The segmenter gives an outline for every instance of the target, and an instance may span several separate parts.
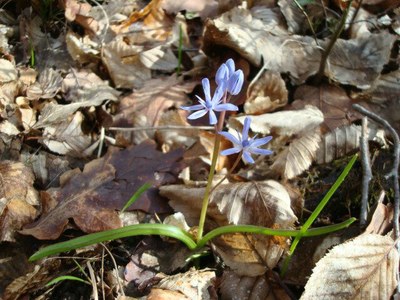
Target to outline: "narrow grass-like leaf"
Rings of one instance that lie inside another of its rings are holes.
[[[139,188],[127,202],[122,209],[121,212],[122,213],[131,205],[146,191],[151,187],[151,184],[149,183],[145,183]]]
[[[65,280],[70,280],[77,281],[91,285],[91,283],[78,277],[67,275],[63,276],[60,276],[52,280],[45,285],[45,286],[49,286]]]
[[[190,235],[179,227],[163,224],[137,224],[116,229],[90,234],[67,241],[48,246],[41,249],[32,255],[29,259],[29,261],[33,261],[55,254],[76,249],[106,241],[132,236],[145,235],[158,235],[171,237],[181,241],[191,250],[195,249],[197,245]]]
[[[295,238],[291,245],[289,252],[290,253],[285,260],[281,271],[281,275],[284,275],[286,271],[291,258],[300,240],[305,234],[308,230],[308,229],[319,215],[328,202],[339,187],[343,182],[352,168],[359,155],[355,154],[337,179],[333,185],[326,194],[310,216],[303,225],[300,230],[301,234],[295,237]]]
[[[347,227],[354,222],[357,218],[350,218],[343,222],[336,224],[322,227],[310,229],[305,232],[300,231],[302,230],[278,229],[273,229],[259,226],[249,225],[229,225],[220,227],[213,230],[209,232],[197,243],[197,247],[202,247],[206,245],[208,241],[216,237],[224,234],[235,233],[247,233],[268,235],[277,236],[295,237],[300,236],[305,237],[309,237],[321,235],[333,232]]]

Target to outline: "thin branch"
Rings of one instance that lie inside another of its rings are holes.
[[[384,128],[388,130],[391,135],[393,139],[394,147],[394,154],[393,152],[394,160],[393,167],[391,171],[386,175],[386,179],[392,178],[393,182],[394,194],[394,215],[393,217],[395,240],[398,240],[399,236],[399,197],[400,199],[399,190],[399,174],[398,174],[400,158],[400,140],[398,135],[396,131],[386,120],[372,112],[357,104],[354,104],[353,107],[357,111],[383,126]]]
[[[350,0],[343,14],[339,24],[338,25],[327,47],[323,53],[321,59],[319,70],[316,76],[315,81],[317,84],[321,82],[324,72],[327,61],[335,43],[339,37],[343,30],[345,26],[347,17],[351,7],[353,0]]]
[[[370,160],[370,155],[368,141],[368,121],[367,117],[363,117],[362,122],[362,128],[360,140],[361,159],[362,165],[362,195],[361,199],[360,222],[360,227],[363,228],[366,226],[367,220],[368,203],[369,187],[369,183],[372,177],[371,165]]]
[[[109,127],[108,130],[115,131],[124,131],[129,132],[133,131],[154,130],[177,130],[175,129],[184,130],[214,130],[215,128],[211,126],[187,126],[171,125],[167,125],[165,126],[152,126],[132,127],[127,127],[129,128],[123,127]]]
[[[297,0],[293,0],[296,5],[301,11],[306,18],[306,19],[311,30],[315,41],[318,46],[320,46],[319,45],[316,33],[314,29],[311,21],[307,13],[302,6]]]

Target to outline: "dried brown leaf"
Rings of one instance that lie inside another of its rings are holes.
[[[229,270],[224,270],[223,276],[222,276],[220,288],[221,298],[223,300],[239,299],[244,300],[263,299],[268,300],[287,300],[291,299],[283,289],[276,283],[271,280],[265,276],[251,277],[244,276],[240,276],[233,272]]]
[[[70,73],[65,76],[62,83],[62,91],[64,94],[65,100],[72,103],[77,102],[99,100],[99,99],[117,101],[118,99],[119,92],[118,92],[110,86],[109,82],[103,80],[90,70],[86,69],[79,70],[71,69]]]
[[[345,90],[337,86],[329,85],[322,85],[318,87],[304,85],[297,88],[293,97],[300,100],[292,103],[293,107],[298,108],[296,109],[302,108],[307,105],[313,105],[319,108],[323,113],[325,129],[331,131],[338,127],[345,125],[350,125],[358,116],[353,111],[351,106],[353,103],[351,99],[347,94]]]
[[[40,74],[38,80],[32,85],[28,87],[27,92],[27,98],[31,100],[48,99],[52,98],[60,91],[62,82],[62,78],[59,72],[50,68],[45,68]]]
[[[169,13],[177,13],[184,10],[192,12],[198,13],[202,19],[206,19],[208,17],[212,17],[216,15],[218,11],[218,2],[214,0],[206,0],[196,1],[186,0],[180,1],[168,0],[164,0],[161,5],[163,9],[164,9]]]
[[[86,164],[84,169],[81,173],[79,170],[67,177],[60,179],[62,185],[61,189],[50,189],[51,196],[48,202],[53,204],[36,222],[25,227],[21,233],[32,235],[39,239],[56,239],[63,231],[69,220],[73,219],[76,225],[84,232],[95,232],[120,227],[122,223],[115,210],[121,209],[139,187],[146,182],[150,182],[155,187],[148,190],[128,210],[140,209],[152,213],[164,213],[170,210],[164,199],[159,196],[156,188],[162,184],[174,183],[177,175],[183,166],[178,162],[183,151],[175,151],[165,154],[156,150],[154,142],[148,141],[135,147],[131,147],[121,151],[111,150],[102,158],[94,160]]]
[[[399,263],[399,255],[395,247],[395,243],[391,237],[374,234],[363,234],[350,241],[335,247],[323,258],[319,261],[313,271],[313,273],[305,287],[305,291],[301,298],[302,300],[311,299],[372,299],[390,299],[397,285],[396,275]]]
[[[0,59],[0,83],[3,84],[8,82],[15,81],[17,78],[17,71],[13,63],[5,59]]]
[[[82,124],[84,117],[82,113],[78,111],[72,116],[65,119],[56,125],[44,127],[42,143],[47,146],[47,148],[53,152],[64,155],[67,155],[75,157],[86,157],[91,155],[99,143],[94,141],[91,135],[85,134],[82,130]]]
[[[202,299],[207,300],[211,299],[209,291],[214,285],[215,276],[215,272],[208,269],[204,269],[200,270],[191,269],[185,273],[181,274],[172,275],[165,278],[157,285],[157,288],[167,291],[180,292],[182,299]],[[151,292],[147,299],[160,299],[159,297],[155,297]]]
[[[15,231],[22,229],[23,226],[32,222],[37,216],[38,212],[36,207],[39,205],[39,197],[37,192],[33,187],[34,177],[31,169],[19,162],[3,161],[0,164],[0,241],[15,241]]]
[[[262,76],[258,78],[255,82],[252,82],[247,91],[247,99],[244,105],[244,110],[246,114],[260,114],[270,112],[275,110],[286,105],[288,100],[288,92],[286,88],[285,83],[279,73],[271,71],[265,71]]]
[[[274,162],[270,168],[279,174],[284,178],[291,179],[300,174],[304,171],[308,169],[314,160],[317,151],[320,146],[321,139],[321,135],[318,127],[317,130],[312,131],[296,139],[290,143],[288,147],[287,147],[275,157]]]
[[[131,127],[152,126],[158,126],[161,117],[170,107],[177,107],[186,103],[188,99],[186,93],[191,92],[195,85],[193,82],[183,83],[174,75],[166,79],[154,79],[147,81],[144,87],[122,99],[119,106],[119,111],[115,117],[114,126],[127,126]],[[132,133],[132,137],[126,136],[125,139],[132,139],[135,144],[139,143],[153,135],[155,131],[151,129]]]
[[[250,127],[253,132],[264,134],[264,135],[273,133],[279,136],[284,136],[289,137],[295,135],[301,135],[310,131],[318,127],[324,121],[324,117],[321,112],[316,106],[309,105],[300,110],[282,111],[255,116],[252,116],[252,121]],[[230,118],[229,122],[230,128],[239,129],[239,123],[242,128],[246,116],[241,116],[239,117]]]

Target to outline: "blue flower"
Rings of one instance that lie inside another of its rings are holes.
[[[243,71],[239,69],[235,71],[235,65],[233,59],[228,59],[225,63],[221,65],[216,74],[215,78],[217,85],[223,89],[228,91],[232,95],[237,95],[241,91],[243,84],[244,78]]]
[[[209,124],[214,126],[217,122],[217,118],[214,111],[220,112],[225,111],[237,111],[238,107],[230,103],[222,103],[224,94],[224,90],[220,88],[217,88],[212,98],[210,92],[210,84],[208,79],[204,78],[202,81],[203,90],[205,95],[205,100],[196,95],[200,104],[191,106],[181,106],[181,109],[187,110],[189,111],[198,110],[187,117],[191,120],[200,118],[209,113]]]
[[[220,155],[229,155],[237,153],[242,152],[242,156],[243,160],[247,163],[254,163],[254,160],[250,154],[269,155],[273,153],[273,152],[269,150],[257,148],[268,143],[272,138],[272,136],[268,136],[263,138],[257,139],[255,135],[253,138],[249,138],[248,134],[250,126],[251,120],[249,117],[246,117],[244,123],[243,130],[241,136],[238,132],[238,139],[230,133],[226,132],[219,132],[219,134],[223,136],[229,140],[233,143],[234,147],[221,151]]]

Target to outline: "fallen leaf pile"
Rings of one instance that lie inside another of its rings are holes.
[[[373,216],[365,231],[354,227],[325,237],[302,238],[289,267],[291,275],[279,275],[293,240],[287,237],[237,233],[216,237],[205,247],[192,252],[173,239],[151,236],[120,240],[70,252],[77,259],[61,258],[28,263],[27,258],[42,246],[77,236],[144,222],[166,223],[181,227],[192,234],[196,232],[213,152],[215,133],[204,118],[187,121],[188,113],[181,106],[197,104],[195,95],[202,97],[201,79],[209,77],[212,93],[216,87],[214,75],[220,65],[231,57],[244,74],[243,90],[231,100],[240,111],[227,113],[225,127],[228,132],[241,132],[246,117],[251,116],[250,136],[273,136],[267,148],[274,153],[270,156],[255,156],[256,164],[236,163],[237,155],[219,157],[205,227],[206,232],[224,225],[254,225],[277,229],[299,229],[336,179],[349,156],[359,151],[362,132],[361,115],[352,108],[356,103],[379,115],[400,133],[400,51],[400,9],[394,0],[334,1],[226,1],[126,0],[104,1],[53,0],[4,1],[0,12],[0,299],[34,299],[67,297],[62,293],[72,290],[76,298],[132,299],[137,296],[153,299],[388,299],[397,297],[399,258],[395,245],[393,195],[385,176],[393,162],[393,140],[374,122],[368,122],[366,132],[374,178],[370,183],[369,205]],[[312,226],[331,225],[359,214],[362,168],[356,165],[337,193]],[[89,281],[91,285],[65,280],[47,288],[48,281],[62,275],[71,275]],[[145,182],[152,186],[122,214],[121,209]],[[232,148],[230,141],[222,137],[221,150]],[[375,209],[377,195],[382,195]]]

